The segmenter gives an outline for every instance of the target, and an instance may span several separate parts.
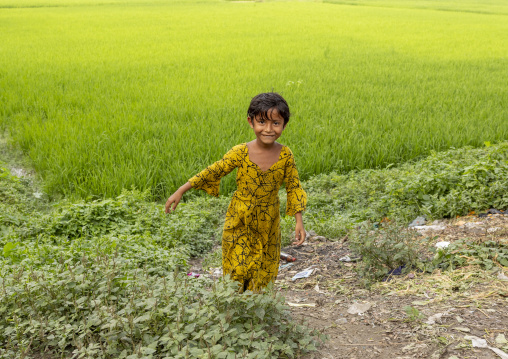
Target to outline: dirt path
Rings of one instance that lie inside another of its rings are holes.
[[[284,293],[287,303],[292,306],[295,318],[303,318],[313,327],[328,335],[329,339],[318,351],[306,358],[400,358],[499,358],[496,354],[488,349],[473,348],[465,336],[474,336],[486,339],[490,345],[507,351],[508,343],[503,343],[503,338],[508,337],[508,282],[497,279],[501,272],[507,274],[507,268],[495,271],[484,271],[476,267],[465,268],[451,272],[428,274],[414,272],[402,277],[398,276],[387,282],[377,284],[370,291],[359,286],[354,262],[340,262],[340,258],[351,254],[346,242],[329,242],[320,236],[308,239],[307,245],[297,249],[289,247],[283,250],[299,258],[291,267],[281,269],[276,285]],[[442,222],[444,229],[432,234],[439,240],[453,241],[461,238],[482,239],[508,241],[508,216],[496,215],[483,218],[472,216]],[[295,274],[314,265],[314,271],[310,278],[290,280]],[[355,304],[370,308],[362,314],[351,314],[347,311]],[[432,318],[436,313],[438,317],[432,325]]]

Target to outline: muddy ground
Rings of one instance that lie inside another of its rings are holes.
[[[346,256],[355,257],[349,250],[347,237],[336,243],[314,234],[302,247],[284,247],[283,251],[298,258],[292,265],[281,268],[275,285],[284,295],[293,312],[295,319],[304,319],[314,328],[327,335],[328,339],[317,351],[305,358],[376,358],[380,359],[439,358],[451,359],[462,358],[500,358],[492,350],[472,347],[470,336],[486,339],[488,345],[508,352],[508,305],[508,281],[503,279],[503,274],[508,276],[508,268],[499,266],[487,272],[474,265],[453,271],[428,273],[414,271],[401,276],[394,276],[388,281],[376,283],[368,290],[361,284],[355,268],[359,262],[346,262],[339,260]],[[435,242],[465,239],[479,241],[487,240],[508,241],[508,215],[490,215],[486,217],[470,216],[432,223],[443,229],[422,232],[426,236],[431,236]],[[293,276],[311,266],[314,272],[307,278],[292,280]],[[347,311],[354,305],[369,309],[360,314],[351,314]],[[198,260],[192,270],[201,270]],[[281,260],[281,266],[288,264]]]

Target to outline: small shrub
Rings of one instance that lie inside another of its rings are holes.
[[[379,228],[375,228],[369,223],[365,223],[357,231],[353,232],[350,238],[350,248],[356,253],[363,257],[357,267],[358,271],[367,286],[373,281],[381,279],[385,277],[393,270],[400,267],[402,273],[407,272],[413,268],[423,268],[423,262],[420,253],[430,240],[417,236],[416,232],[395,224],[382,224]]]

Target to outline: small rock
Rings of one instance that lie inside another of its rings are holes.
[[[317,236],[317,233],[315,231],[311,230],[307,231],[306,235],[306,239],[309,239],[310,237]]]
[[[463,319],[459,316],[457,316],[455,317],[457,321],[459,324],[463,322],[465,320]]]
[[[470,332],[471,330],[469,328],[465,327],[455,327],[452,329],[462,332]]]
[[[311,238],[316,241],[320,241],[322,242],[327,241],[327,238],[323,236],[315,236]]]
[[[336,320],[336,323],[340,325],[347,324],[348,322],[349,321],[345,318],[340,318]]]
[[[487,231],[489,233],[493,233],[498,231],[502,229],[499,227],[491,227],[493,228],[488,228]]]
[[[414,273],[409,273],[407,276],[408,279],[414,279],[415,277]]]

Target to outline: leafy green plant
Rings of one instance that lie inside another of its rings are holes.
[[[447,248],[435,250],[435,254],[431,263],[427,265],[427,269],[431,271],[438,268],[444,270],[449,270],[470,265],[478,265],[484,269],[489,270],[496,266],[501,266],[508,267],[508,242],[504,242],[491,240],[483,241],[473,241],[469,239],[462,239],[451,243]]]
[[[407,320],[411,322],[414,322],[422,318],[424,316],[423,315],[416,307],[408,306],[404,306],[404,312],[405,312],[407,316]]]
[[[97,247],[98,253],[93,257],[84,254],[81,258],[62,259],[50,266],[27,269],[18,265],[2,266],[0,273],[0,355],[12,357],[28,357],[42,351],[58,356],[70,356],[96,358],[134,358],[141,356],[148,358],[223,358],[236,356],[241,358],[294,357],[315,349],[315,340],[324,336],[292,321],[289,309],[280,295],[269,290],[262,294],[238,293],[238,283],[226,278],[218,282],[188,277],[185,273],[160,276],[156,269],[161,265],[150,261],[140,269],[118,251],[108,254]]]
[[[345,175],[340,175],[335,173],[319,175],[305,182],[303,186],[308,192],[309,202],[305,217],[307,226],[330,238],[341,238],[353,227],[366,220],[376,222],[386,217],[401,224],[408,223],[418,216],[425,215],[428,219],[450,217],[467,214],[471,210],[480,211],[492,207],[500,209],[508,209],[508,142],[495,145],[490,145],[480,149],[464,148],[435,153],[421,160],[385,169],[354,171]]]
[[[364,283],[368,285],[373,281],[381,279],[387,276],[391,271],[401,267],[401,273],[405,273],[414,268],[423,268],[422,262],[424,258],[420,254],[422,250],[428,243],[430,239],[418,236],[416,232],[400,226],[396,224],[383,224],[378,228],[374,228],[371,223],[367,223],[351,234],[349,246],[356,253],[363,257],[356,268],[360,275],[364,279]]]

